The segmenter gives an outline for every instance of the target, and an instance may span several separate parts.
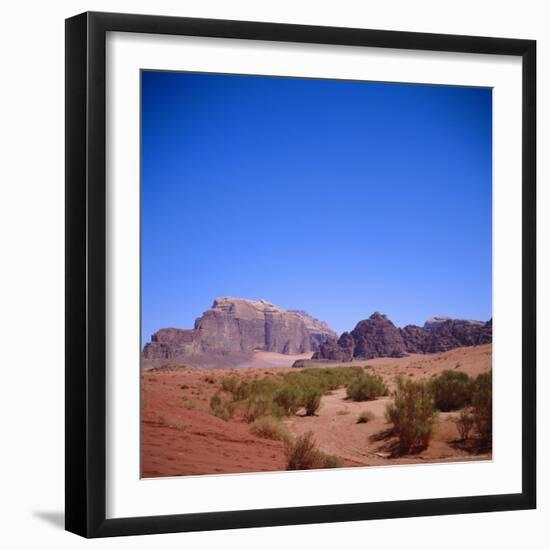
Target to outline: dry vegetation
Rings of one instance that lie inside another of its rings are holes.
[[[370,365],[321,366],[298,369],[283,368],[261,369],[217,369],[209,371],[181,368],[156,369],[142,373],[142,460],[144,477],[293,469],[327,468],[434,461],[486,459],[491,457],[492,415],[491,345],[465,348],[437,355],[368,361]]]

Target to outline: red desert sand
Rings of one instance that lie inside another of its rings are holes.
[[[273,366],[269,368],[219,369],[160,368],[142,372],[141,462],[143,478],[153,477],[274,471],[287,469],[284,442],[257,437],[251,433],[249,424],[238,414],[227,421],[212,415],[209,399],[219,390],[222,377],[234,375],[244,380],[269,377],[278,378],[285,372],[301,370],[283,366]],[[395,457],[389,451],[395,443],[384,417],[385,407],[392,400],[391,396],[364,402],[354,402],[347,399],[344,387],[322,396],[320,409],[315,416],[304,416],[302,411],[281,421],[292,435],[298,436],[311,431],[320,450],[338,457],[344,467],[478,460],[491,459],[491,452],[478,454],[460,444],[457,428],[452,419],[457,413],[439,413],[428,448],[419,453]],[[444,353],[429,355],[412,355],[401,358],[383,358],[339,364],[343,366],[372,366],[372,373],[381,376],[391,391],[395,388],[395,378],[399,376],[413,380],[433,378],[445,370],[455,370],[473,376],[492,370],[492,344],[456,349]],[[268,358],[276,365],[288,365],[289,359],[279,356],[259,358],[262,366]],[[375,417],[367,423],[357,423],[358,415],[369,410]]]

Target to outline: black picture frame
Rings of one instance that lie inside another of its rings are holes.
[[[536,505],[536,41],[527,40],[250,22],[90,12],[66,19],[66,529],[83,537],[98,537],[300,524],[530,509]],[[522,492],[511,494],[301,507],[106,519],[106,411],[106,175],[105,45],[107,31],[212,37],[455,52],[519,56],[522,60],[523,97],[522,144],[522,436]]]

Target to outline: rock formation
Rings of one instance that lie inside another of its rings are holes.
[[[350,361],[354,358],[370,359],[376,357],[401,357],[408,353],[433,353],[442,352],[459,347],[478,345],[492,342],[492,320],[486,322],[436,317],[429,320],[421,327],[414,325],[408,325],[403,328],[396,327],[385,315],[375,312],[371,317],[358,323],[351,333],[344,332],[338,340],[330,339],[320,345],[312,358],[340,361]]]
[[[404,332],[407,353],[435,353],[442,352],[459,347],[471,346],[484,344],[492,342],[492,319],[487,322],[456,319],[446,319],[436,324],[425,324],[424,329],[424,337],[419,340],[411,339],[406,331],[407,327],[405,327]],[[417,329],[420,327],[413,327]]]
[[[366,359],[378,357],[401,357],[409,353],[437,353],[460,347],[478,345],[492,342],[492,320],[487,322],[435,317],[425,322],[424,326],[409,325],[399,329],[383,314],[375,312],[367,319],[360,321],[351,332],[344,332],[339,338],[326,323],[312,317],[303,311],[283,309],[264,300],[252,300],[224,297],[215,299],[211,308],[205,311],[201,317],[197,318],[193,329],[163,328],[154,333],[143,349],[143,359],[151,365],[167,363],[199,366],[238,365],[247,353],[249,358],[256,351],[274,352],[291,355],[314,352],[313,358],[345,362],[355,358]]]
[[[405,344],[400,331],[385,315],[375,312],[366,320],[360,321],[351,333],[355,344],[354,352],[354,356],[359,357],[371,358],[376,357],[403,357],[405,350]]]
[[[264,300],[252,300],[224,297],[215,300],[211,308],[207,310],[195,322],[194,329],[163,328],[153,334],[150,342],[145,345],[143,352],[143,358],[153,360],[160,359],[182,361],[186,359],[203,355],[224,354],[259,351],[267,351],[288,354],[300,354],[314,351],[329,338],[336,338],[335,334],[326,323],[310,316],[302,311],[285,310]]]

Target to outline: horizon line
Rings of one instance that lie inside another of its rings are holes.
[[[291,313],[296,312],[301,312],[319,321],[326,323],[332,331],[340,337],[343,333],[350,332],[355,329],[358,324],[363,321],[368,319],[377,314],[382,316],[389,320],[396,328],[401,329],[405,328],[409,326],[414,326],[423,328],[427,322],[434,320],[444,320],[463,321],[485,323],[493,320],[492,314],[488,319],[469,319],[465,317],[456,317],[445,315],[433,315],[424,320],[421,324],[413,323],[407,323],[399,326],[392,321],[388,314],[382,313],[378,310],[374,309],[371,314],[364,317],[355,322],[353,328],[347,329],[341,332],[334,330],[331,323],[323,318],[317,317],[310,314],[307,310],[298,308],[289,308],[280,306],[269,300],[264,298],[244,298],[239,296],[227,295],[221,295],[213,298],[212,305],[204,309],[201,314],[196,317],[195,321],[201,317],[208,309],[213,309],[215,302],[223,299],[236,300],[240,300],[248,302],[262,302]],[[194,326],[190,327],[172,326],[163,326],[155,330],[150,336],[161,330],[167,329],[186,330],[195,330]]]

